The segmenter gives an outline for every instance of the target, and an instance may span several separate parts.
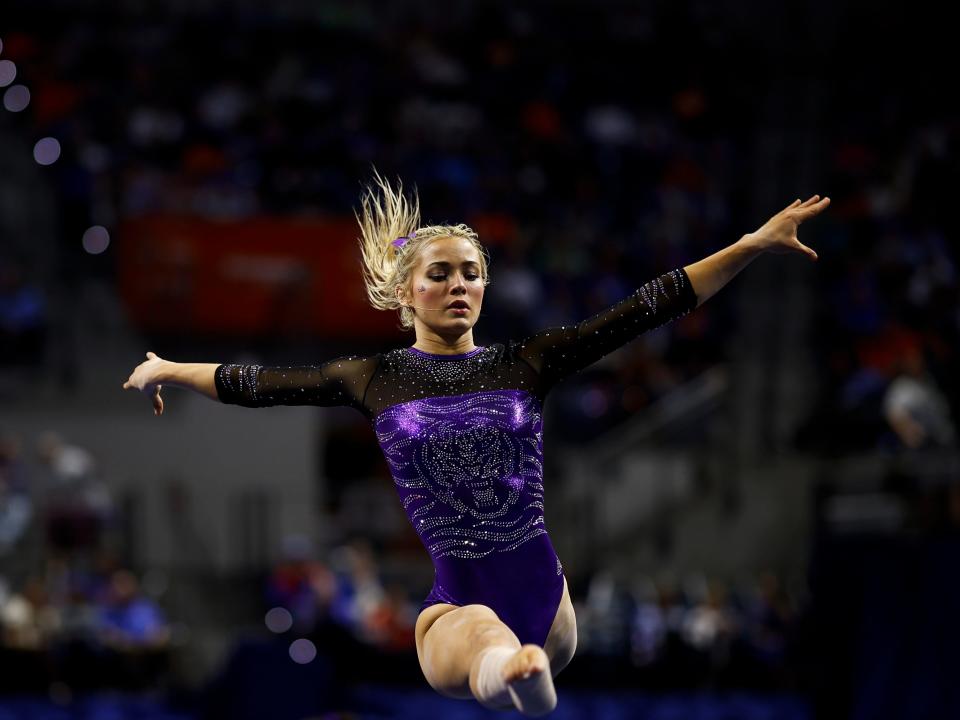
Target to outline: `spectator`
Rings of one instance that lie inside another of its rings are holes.
[[[949,404],[927,371],[922,353],[914,348],[903,356],[900,373],[888,387],[883,400],[884,416],[904,446],[911,449],[927,447],[955,447],[956,435],[950,416]]]
[[[170,629],[162,611],[155,603],[141,593],[139,582],[134,574],[128,570],[116,570],[111,577],[110,593],[107,603],[101,608],[99,632],[100,640],[107,646],[118,650],[145,649],[161,649],[169,643]]]

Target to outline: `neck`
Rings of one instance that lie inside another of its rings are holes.
[[[418,335],[417,339],[413,346],[416,349],[433,354],[443,354],[456,355],[468,353],[475,349],[471,330],[465,334],[447,338],[437,335]]]

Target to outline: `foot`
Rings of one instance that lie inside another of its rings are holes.
[[[503,670],[503,680],[509,684],[519,680],[526,679],[546,671],[549,665],[549,661],[544,651],[539,646],[531,644],[522,646],[505,664]]]
[[[556,707],[557,699],[547,655],[538,645],[523,645],[505,664],[503,670],[503,679],[518,710],[529,716],[539,716],[550,712]]]

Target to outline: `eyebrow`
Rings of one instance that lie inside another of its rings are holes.
[[[451,263],[444,261],[434,261],[427,266],[431,267],[435,265],[438,265],[446,267],[450,267]],[[476,261],[464,261],[461,265],[475,265],[479,267],[479,263]]]

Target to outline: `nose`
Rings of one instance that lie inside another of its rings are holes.
[[[456,280],[452,289],[455,294],[463,294],[467,292],[466,284],[464,278],[462,274],[456,274]]]

